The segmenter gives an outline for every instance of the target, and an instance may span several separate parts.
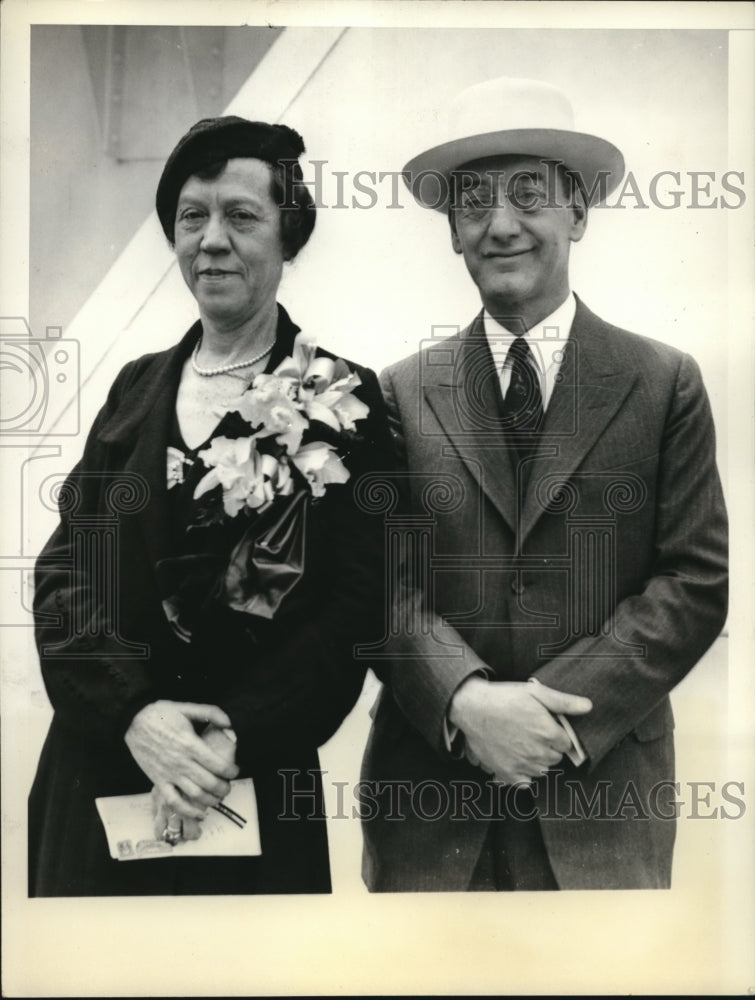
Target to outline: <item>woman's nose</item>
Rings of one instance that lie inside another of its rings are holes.
[[[228,234],[224,221],[220,216],[213,213],[208,218],[207,223],[202,233],[201,248],[207,252],[220,252],[228,249],[229,245]]]

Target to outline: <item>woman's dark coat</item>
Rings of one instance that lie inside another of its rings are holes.
[[[30,895],[100,895],[183,893],[322,892],[330,889],[327,843],[317,749],[335,732],[356,701],[364,679],[364,665],[352,655],[354,644],[379,640],[383,630],[383,521],[361,510],[351,495],[360,472],[385,468],[389,446],[381,396],[374,373],[351,364],[363,381],[356,393],[370,406],[365,445],[346,460],[352,474],[347,486],[334,486],[308,511],[304,575],[273,619],[252,635],[246,616],[210,605],[192,648],[177,640],[163,612],[154,566],[170,553],[171,526],[166,477],[166,452],[182,368],[202,330],[197,323],[175,348],[130,362],[119,374],[91,430],[82,459],[71,474],[60,496],[61,522],[37,561],[35,606],[37,638],[44,681],[55,711],[30,798]],[[96,796],[148,792],[152,784],[131,758],[123,738],[136,711],[157,699],[216,703],[228,713],[238,738],[237,759],[242,774],[255,779],[263,856],[251,859],[154,859],[131,862],[111,861],[94,801]],[[277,339],[268,370],[292,352],[296,328],[281,307]],[[91,584],[103,566],[93,551],[115,534],[118,539],[103,583]],[[76,539],[85,541],[75,556]],[[93,591],[104,589],[104,603]]]

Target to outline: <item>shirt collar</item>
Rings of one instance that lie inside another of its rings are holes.
[[[568,341],[576,310],[576,299],[571,291],[564,302],[548,316],[523,334],[533,346],[537,344],[557,347]],[[494,319],[485,308],[483,316],[484,329],[491,352],[496,360],[506,357],[509,348],[516,335]],[[543,355],[542,351],[533,350],[534,358]]]

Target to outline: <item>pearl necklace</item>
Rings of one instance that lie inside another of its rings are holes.
[[[203,377],[210,377],[231,372],[241,368],[249,367],[267,356],[271,351],[274,345],[274,341],[269,344],[261,353],[250,359],[226,365],[208,369],[200,367],[197,361],[198,353],[201,343],[201,338],[199,339],[191,356],[191,361],[192,367],[195,373]]]

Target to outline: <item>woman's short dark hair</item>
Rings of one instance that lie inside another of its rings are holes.
[[[292,260],[307,242],[314,228],[317,210],[304,180],[298,158],[306,150],[299,132],[285,125],[251,121],[233,115],[198,121],[179,141],[166,162],[156,192],[156,209],[164,232],[172,247],[175,242],[175,217],[179,194],[187,179],[194,175],[209,179],[220,176],[230,158],[255,158],[269,164],[271,169],[271,195],[281,213],[281,248],[285,260]]]

